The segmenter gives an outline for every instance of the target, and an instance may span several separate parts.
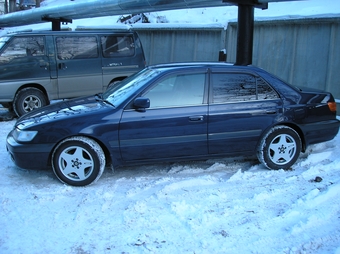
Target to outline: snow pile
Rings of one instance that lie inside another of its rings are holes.
[[[340,230],[339,226],[340,202],[340,134],[334,140],[324,143],[311,146],[307,153],[302,155],[291,171],[270,171],[253,158],[231,158],[207,161],[118,168],[114,173],[107,169],[99,181],[88,187],[72,187],[61,184],[50,170],[32,171],[18,168],[11,162],[4,146],[0,146],[0,156],[2,163],[0,170],[2,178],[0,185],[0,253],[269,253],[340,253]],[[7,134],[15,121],[1,122],[0,136],[3,145]]]

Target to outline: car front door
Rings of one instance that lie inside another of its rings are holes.
[[[259,138],[263,131],[273,124],[278,115],[282,113],[282,103],[277,93],[261,78],[252,74],[240,73],[232,73],[212,72],[211,77],[211,83],[209,111],[208,135],[209,151],[210,154],[221,154],[254,152]]]
[[[207,141],[207,114],[208,108],[205,96],[206,73],[180,73],[167,76],[156,82],[142,96],[150,99],[150,107],[143,112],[137,111],[134,109],[126,109],[123,113],[120,125],[119,138],[122,158],[126,161],[145,160],[168,158],[177,158],[204,155],[208,154]]]

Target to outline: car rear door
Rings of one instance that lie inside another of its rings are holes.
[[[209,154],[221,154],[254,152],[260,136],[265,130],[275,122],[277,117],[282,113],[282,103],[277,93],[261,78],[255,75],[248,73],[241,73],[212,71],[211,75],[211,85],[209,111],[208,134]]]
[[[208,154],[207,141],[207,115],[208,107],[206,102],[207,98],[204,96],[206,87],[206,72],[198,72],[196,73],[178,73],[169,75],[154,83],[142,96],[150,99],[150,108],[143,112],[139,112],[133,109],[126,109],[123,113],[120,125],[119,138],[122,158],[126,161],[145,160],[168,158],[177,158],[204,155]]]

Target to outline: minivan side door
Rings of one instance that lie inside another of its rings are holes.
[[[56,57],[58,78],[59,98],[69,98],[94,94],[103,92],[102,73],[102,69],[100,53],[98,47],[98,39],[96,35],[60,35],[54,36],[56,47]]]

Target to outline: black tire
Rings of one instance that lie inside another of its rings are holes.
[[[2,106],[7,109],[11,112],[13,111],[13,104],[11,103],[1,103]]]
[[[74,186],[85,186],[95,182],[99,179],[103,172],[105,167],[105,155],[99,144],[93,140],[89,138],[81,136],[77,136],[63,140],[54,150],[52,156],[52,168],[57,178],[64,183]]]
[[[48,104],[48,100],[44,93],[40,90],[36,88],[29,87],[21,90],[17,93],[14,99],[13,104],[13,108],[15,113],[19,116],[20,116],[35,109],[45,106]]]
[[[281,169],[289,169],[297,160],[300,154],[302,145],[300,136],[295,130],[289,127],[285,126],[276,126],[271,129],[263,138],[260,143],[257,150],[257,156],[260,162],[264,164],[267,168],[276,170]]]

